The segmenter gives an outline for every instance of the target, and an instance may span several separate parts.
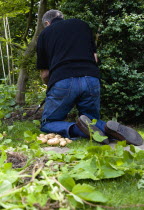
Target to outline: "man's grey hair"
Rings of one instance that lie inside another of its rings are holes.
[[[63,13],[62,12],[58,10],[53,10],[53,9],[48,11],[43,15],[42,22],[45,28],[46,24],[45,23],[47,20],[50,24],[54,18],[58,17],[59,18],[63,18]]]

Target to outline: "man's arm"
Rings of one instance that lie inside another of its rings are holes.
[[[37,69],[40,70],[40,76],[43,82],[43,83],[47,85],[48,84],[49,74],[49,69],[48,71],[49,66],[48,57],[45,51],[45,46],[44,48],[45,42],[45,40],[43,36],[43,33],[41,33],[38,39],[37,46]]]
[[[97,49],[94,37],[91,29],[89,27],[91,36],[91,42],[94,55],[94,56],[96,63],[98,62]]]
[[[47,69],[43,70],[40,70],[40,76],[43,82],[43,83],[47,85],[48,84],[49,74],[49,70]]]
[[[94,55],[96,63],[98,62],[98,58],[97,53],[94,53]]]

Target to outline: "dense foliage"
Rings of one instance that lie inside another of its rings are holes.
[[[77,2],[64,0],[61,8],[66,15],[67,13],[67,18],[72,17],[80,18],[89,23],[95,34],[98,49],[99,61],[99,67],[101,71],[102,92],[101,93],[101,113],[103,118],[108,119],[114,117],[126,122],[134,122],[143,121],[144,111],[143,107],[144,99],[144,89],[143,54],[142,52],[144,47],[143,38],[144,38],[143,31],[144,22],[142,13],[143,11],[143,6],[142,2],[137,0],[131,1],[132,0],[126,1],[84,1],[78,0]]]
[[[11,86],[0,84],[0,119],[5,118],[3,117],[7,118],[10,117],[10,113],[13,111],[13,107],[15,104],[15,100],[16,88],[15,86]]]
[[[102,86],[101,97],[101,114],[103,119],[110,119],[114,117],[126,122],[135,122],[133,123],[143,122],[144,118],[144,111],[143,107],[144,99],[144,86],[143,57],[143,29],[144,22],[143,15],[143,6],[142,1],[136,0],[121,1],[107,0],[102,1],[100,0],[76,0],[78,1],[68,0],[56,1],[50,0],[48,3],[48,9],[55,8],[60,9],[65,14],[65,18],[71,18],[76,17],[85,20],[93,30],[98,49],[99,64],[98,64],[101,71],[101,82]],[[30,42],[35,29],[37,10],[38,2],[35,0],[24,2],[20,0],[15,0],[8,8],[9,1],[4,5],[4,1],[0,1],[2,6],[0,10],[0,14],[2,17],[5,13],[9,18],[13,47],[13,56],[14,66],[16,70],[15,73],[16,74],[20,67],[23,59],[20,49],[26,47],[26,42]],[[31,84],[41,84],[38,82],[34,82],[38,80],[38,73],[34,74],[36,67],[36,62],[35,58],[29,58],[29,64],[27,68],[28,69],[29,77],[28,90],[32,90]],[[4,54],[6,54],[5,41],[1,39],[2,41],[2,46]],[[30,10],[31,12],[31,23],[27,25],[29,18]],[[27,27],[29,27],[28,32],[24,40],[25,31]],[[7,56],[4,56],[5,67],[7,67],[7,62],[6,60]],[[4,37],[4,32],[1,32],[1,36]],[[15,74],[15,82],[16,82],[17,77]],[[3,77],[1,72],[0,76]],[[19,7],[15,5],[20,5]]]

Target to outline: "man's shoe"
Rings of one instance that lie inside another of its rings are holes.
[[[120,123],[113,121],[108,121],[106,124],[105,130],[106,134],[111,136],[118,140],[126,140],[127,143],[132,144],[138,146],[143,144],[143,140],[139,133],[133,129],[129,127],[122,125]]]
[[[86,134],[88,136],[90,136],[89,127],[95,132],[98,131],[98,132],[101,136],[105,136],[105,134],[98,128],[94,125],[91,125],[89,124],[93,122],[86,116],[85,115],[81,115],[78,119],[76,123],[76,124],[82,132]],[[109,140],[108,139],[104,139],[106,140],[102,140],[104,141],[100,143],[104,144],[109,144]]]

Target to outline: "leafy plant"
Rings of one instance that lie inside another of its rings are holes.
[[[16,105],[15,100],[16,87],[14,85],[10,86],[2,84],[0,84],[0,119],[5,118],[3,117],[8,118],[11,116],[11,112],[12,112],[14,108],[12,107]],[[17,106],[16,108],[18,108]]]
[[[77,0],[79,1],[64,0],[60,5],[60,9],[66,14],[66,18],[79,18],[87,22],[93,30],[98,50],[99,67],[101,72],[102,89],[101,94],[101,115],[103,119],[108,120],[118,116],[118,120],[128,123],[131,122],[135,123],[144,121],[142,117],[144,113],[143,104],[144,92],[143,53],[143,15],[142,17],[143,9],[142,1],[134,0],[135,1],[128,0],[127,2],[121,1],[85,1]]]
[[[137,185],[140,190],[143,189],[143,183],[144,167],[143,165],[144,151],[132,146],[131,147],[131,152],[125,151],[126,142],[119,142],[113,150],[109,145],[101,146],[94,146],[94,142],[88,147],[76,147],[65,154],[61,154],[53,152],[45,152],[37,140],[37,134],[27,129],[22,135],[20,131],[19,132],[22,142],[15,147],[12,147],[12,142],[8,144],[1,144],[0,149],[0,203],[1,209],[9,209],[13,208],[26,209],[35,209],[44,207],[47,208],[54,205],[57,208],[64,208],[71,209],[71,207],[84,209],[86,207],[90,208],[90,206],[99,207],[108,203],[108,198],[101,188],[97,189],[96,185],[93,185],[103,180],[115,179],[125,175],[133,177],[135,176],[139,176]],[[8,138],[10,134],[15,133],[15,128],[19,126],[15,124],[13,126],[9,126],[0,136],[2,143]],[[15,165],[14,158],[15,157],[17,161],[23,160],[23,155],[26,157],[24,165]],[[34,121],[33,125],[35,126],[38,122]],[[14,166],[19,166],[18,168]]]

